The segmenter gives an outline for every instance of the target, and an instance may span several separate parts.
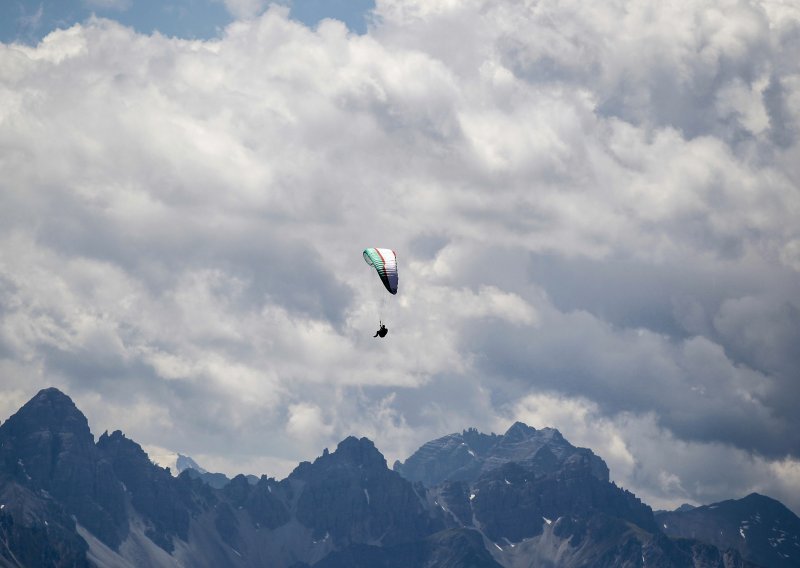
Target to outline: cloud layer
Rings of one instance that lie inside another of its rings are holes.
[[[377,2],[367,35],[353,35],[340,22],[326,20],[313,30],[288,19],[288,8],[273,6],[258,18],[232,23],[218,41],[190,41],[143,35],[101,18],[48,35],[38,46],[0,45],[0,415],[7,416],[42,386],[60,385],[86,410],[94,431],[119,427],[139,442],[191,455],[207,469],[281,475],[350,433],[372,437],[389,459],[404,458],[426,440],[471,426],[502,431],[514,418],[561,429],[572,442],[591,446],[609,461],[614,479],[659,507],[733,497],[758,489],[800,511],[800,355],[800,62],[800,10],[784,2],[692,2],[671,6],[621,0],[591,7],[582,2],[386,1]],[[400,294],[383,302],[381,284],[360,257],[365,246],[387,246],[399,251]],[[371,338],[380,316],[390,328],[386,341]]]

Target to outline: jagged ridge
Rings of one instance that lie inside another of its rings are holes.
[[[553,473],[571,461],[584,461],[589,465],[592,475],[603,481],[609,481],[609,471],[605,463],[590,450],[572,446],[557,430],[550,428],[536,429],[517,421],[503,435],[483,434],[474,429],[448,435],[425,444],[403,463],[395,462],[393,469],[412,481],[420,481],[428,487],[433,487],[445,481],[474,481],[484,474],[511,462],[517,463],[539,475]]]
[[[188,469],[176,478],[151,462],[141,447],[118,431],[103,434],[95,444],[85,418],[67,396],[54,389],[43,390],[0,427],[0,566],[48,565],[75,566],[126,564],[157,566],[187,565],[216,567],[385,566],[511,567],[536,563],[564,566],[643,564],[658,566],[748,566],[737,551],[724,552],[695,540],[672,540],[657,529],[651,510],[634,496],[610,483],[604,462],[588,450],[575,448],[553,429],[536,430],[518,422],[501,437],[468,430],[437,445],[463,453],[453,442],[463,443],[481,460],[475,474],[426,488],[387,468],[385,459],[369,439],[350,437],[312,462],[303,462],[282,482],[263,475],[255,484],[241,474],[216,490]]]

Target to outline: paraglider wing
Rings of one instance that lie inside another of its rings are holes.
[[[398,282],[397,261],[395,252],[391,249],[379,248],[366,248],[363,253],[364,260],[371,266],[375,268],[381,280],[388,291],[393,295],[397,293],[398,287]]]

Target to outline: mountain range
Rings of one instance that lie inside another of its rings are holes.
[[[67,395],[52,387],[41,391],[0,426],[0,567],[234,567],[339,568],[472,567],[683,566],[708,567],[800,566],[800,519],[777,501],[757,494],[703,507],[654,512],[636,496],[610,481],[607,465],[589,449],[573,447],[555,428],[536,429],[517,422],[501,436],[470,429],[431,441],[391,469],[371,440],[350,436],[312,462],[302,462],[284,479],[213,476],[192,462],[177,476],[152,462],[141,446],[119,431],[103,433],[95,442],[86,418]]]

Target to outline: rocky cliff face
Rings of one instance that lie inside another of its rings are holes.
[[[488,552],[479,531],[464,529],[451,529],[438,532],[420,541],[382,547],[363,545],[351,546],[344,550],[331,553],[314,566],[318,568],[496,568],[503,567]]]
[[[481,526],[485,534],[495,542],[516,542],[541,534],[548,521],[565,517],[590,518],[598,513],[633,524],[649,532],[657,532],[652,511],[632,494],[593,476],[589,464],[576,464],[552,474],[537,476],[534,470],[511,462],[486,474],[469,487],[469,502],[461,501],[461,508],[471,507],[469,517],[460,516],[463,522],[474,519],[475,524]]]
[[[85,541],[77,534],[75,520],[65,511],[63,506],[45,494],[28,488],[0,475],[0,566],[6,567],[31,566],[45,566],[86,568],[90,566],[87,556],[89,547]]]
[[[442,437],[425,444],[403,463],[396,462],[392,468],[407,479],[421,482],[429,488],[447,481],[474,481],[483,474],[509,463],[519,464],[538,476],[554,473],[573,460],[588,464],[591,474],[603,481],[609,481],[609,471],[605,463],[588,449],[573,447],[556,429],[546,428],[539,430],[518,422],[510,427],[506,433],[500,436],[495,434],[487,435],[472,429]]]
[[[525,465],[511,461],[484,473],[473,482],[447,481],[430,490],[434,503],[447,512],[456,525],[476,528],[480,531],[496,561],[504,566],[636,566],[640,565],[671,566],[745,566],[745,562],[737,554],[728,559],[714,547],[691,541],[679,545],[658,531],[652,510],[632,494],[597,476],[596,470],[588,456],[579,454],[579,458],[567,459],[560,468],[551,473],[541,474],[541,469],[524,461]]]
[[[353,568],[547,566],[694,566],[729,568],[750,566],[743,556],[756,554],[756,548],[730,548],[731,542],[706,543],[690,538],[672,539],[658,528],[651,510],[634,496],[609,482],[606,464],[588,450],[573,447],[553,429],[536,430],[518,422],[501,437],[470,430],[431,442],[392,472],[370,439],[350,437],[312,462],[301,463],[284,481],[263,476],[255,482],[240,474],[217,489],[188,469],[177,478],[151,462],[141,447],[118,431],[101,435],[96,445],[85,418],[65,394],[46,388],[0,427],[0,566],[99,566],[288,567]],[[772,530],[770,543],[795,543],[797,532],[791,516],[776,517],[776,509],[758,508],[759,519]]]
[[[128,497],[133,508],[146,522],[145,535],[160,547],[170,553],[173,549],[172,537],[187,538],[190,519],[190,515],[196,511],[188,484],[178,482],[167,470],[153,464],[139,445],[125,437],[119,430],[109,435],[105,432],[97,442],[97,450],[112,467],[114,477],[120,481]]]
[[[328,534],[337,546],[358,542],[380,544],[392,544],[421,538],[444,527],[442,522],[432,518],[426,509],[424,496],[417,493],[409,482],[387,468],[386,461],[369,439],[349,437],[340,443],[334,453],[325,453],[312,464],[304,463],[293,471],[287,480],[301,492],[296,505],[296,518],[305,526],[312,528],[314,538],[323,538]]]
[[[111,463],[96,447],[85,416],[77,409],[71,399],[56,389],[50,388],[41,391],[0,427],[0,461],[3,475],[9,480],[36,494],[51,498],[63,506],[64,510],[111,548],[115,548],[121,543],[128,530],[124,491]]]
[[[743,556],[763,566],[780,567],[800,566],[800,519],[777,500],[754,493],[738,500],[730,500],[701,507],[680,509],[673,512],[659,512],[656,519],[665,534],[676,537],[698,539],[711,544],[723,550],[736,550]]]

